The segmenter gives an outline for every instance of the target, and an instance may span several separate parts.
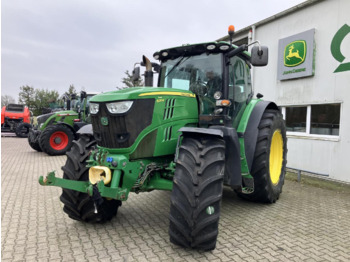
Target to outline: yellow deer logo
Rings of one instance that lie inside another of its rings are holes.
[[[306,41],[300,40],[299,41],[295,41],[289,44],[285,47],[284,56],[284,65],[288,67],[293,67],[298,65],[304,62],[305,61],[306,51]]]
[[[294,45],[291,45],[289,48],[289,53],[286,57],[286,59],[290,60],[290,58],[294,57],[299,59],[302,60],[304,59],[301,57],[300,58],[299,51],[300,50],[296,50],[296,52],[291,51],[294,49]]]

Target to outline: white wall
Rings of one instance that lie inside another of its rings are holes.
[[[330,175],[331,178],[350,182],[350,169],[347,163],[350,161],[350,71],[333,73],[339,64],[333,57],[330,50],[331,42],[336,32],[345,24],[350,25],[350,0],[326,0],[302,9],[256,28],[256,39],[269,47],[269,66],[254,69],[254,90],[263,94],[265,100],[275,101],[279,105],[304,105],[326,103],[341,103],[340,136],[336,141],[293,136],[289,136],[288,145],[289,149],[287,166]],[[278,40],[314,28],[315,28],[316,55],[315,60],[315,75],[311,77],[281,81],[277,80],[277,68]],[[341,51],[346,58],[345,62],[350,62],[350,33],[342,42]]]

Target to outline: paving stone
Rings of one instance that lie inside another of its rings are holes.
[[[62,210],[62,204],[59,199],[61,192],[59,188],[39,186],[38,179],[40,175],[45,175],[50,171],[55,170],[58,177],[62,176],[61,166],[66,162],[66,156],[49,156],[43,153],[36,152],[29,147],[27,140],[14,137],[1,137],[1,257],[2,261],[138,261],[311,261],[350,261],[350,195],[287,181],[280,199],[275,204],[265,205],[241,200],[228,188],[224,188],[217,244],[215,251],[207,252],[181,248],[170,243],[168,235],[170,192],[155,191],[148,193],[130,194],[129,198],[118,211],[118,216],[101,225],[90,225],[71,220]]]

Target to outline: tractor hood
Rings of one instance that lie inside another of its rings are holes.
[[[108,92],[97,95],[91,98],[90,102],[107,102],[111,101],[132,100],[139,99],[154,98],[158,98],[164,96],[176,96],[195,97],[195,94],[189,91],[185,90],[170,88],[163,88],[141,87],[132,87],[134,88],[129,88],[121,90]]]

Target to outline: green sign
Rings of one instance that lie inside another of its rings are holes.
[[[335,73],[339,72],[348,71],[350,70],[350,62],[346,63],[342,63],[345,60],[345,58],[341,52],[341,44],[344,39],[350,32],[350,26],[346,24],[344,24],[336,33],[333,38],[331,44],[331,51],[332,55],[336,60],[342,64],[339,65],[334,72]]]
[[[284,65],[288,67],[294,67],[301,64],[305,61],[306,53],[306,41],[302,40],[298,41],[294,41],[286,45],[284,52]]]

